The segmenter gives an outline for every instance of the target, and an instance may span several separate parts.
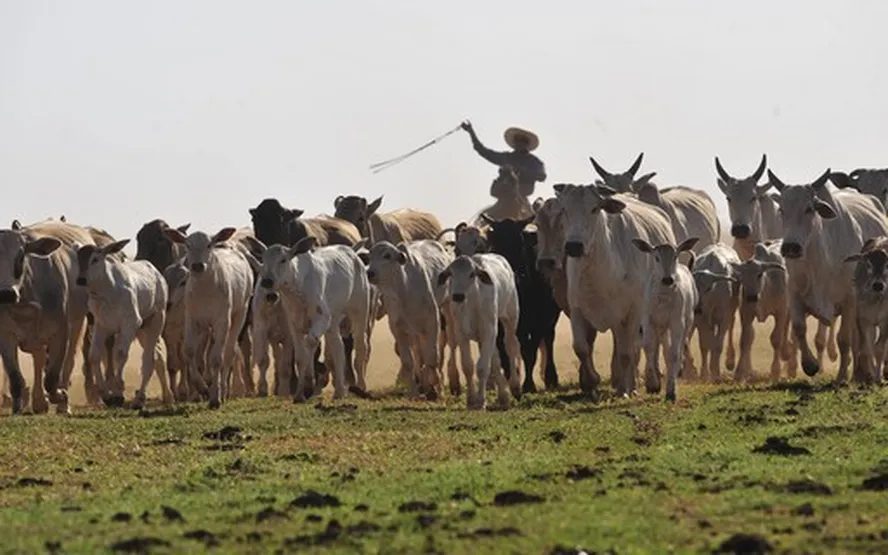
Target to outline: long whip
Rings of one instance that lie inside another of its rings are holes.
[[[454,128],[432,139],[419,147],[399,156],[390,159],[375,163],[370,165],[369,168],[374,174],[378,173],[393,166],[434,145],[461,129],[461,124]]]

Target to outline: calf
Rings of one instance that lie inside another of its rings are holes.
[[[430,240],[423,240],[396,246],[386,241],[377,242],[370,250],[367,274],[370,283],[377,287],[387,308],[389,325],[396,342],[396,350],[401,360],[401,370],[398,377],[409,385],[412,395],[423,393],[430,398],[438,397],[441,380],[438,374],[440,364],[438,348],[441,343],[442,299],[436,293],[438,275],[445,270],[453,258],[439,242]],[[455,360],[451,354],[448,372],[452,389],[459,381]],[[414,358],[415,353],[418,357],[418,365]]]
[[[288,326],[286,312],[277,295],[257,282],[252,301],[252,312],[253,316],[252,331],[253,344],[256,361],[259,371],[259,396],[268,396],[268,386],[267,373],[269,366],[269,346],[273,352],[275,365],[273,393],[279,397],[291,394],[292,381],[295,365],[294,346]]]
[[[481,215],[490,226],[488,237],[492,252],[502,255],[509,263],[516,278],[516,285],[519,298],[520,313],[517,331],[525,370],[523,389],[524,393],[537,391],[533,379],[533,371],[536,365],[537,351],[541,346],[545,349],[544,382],[547,389],[558,388],[558,379],[554,359],[555,328],[561,311],[553,296],[552,288],[536,266],[538,237],[536,230],[529,230],[525,227],[534,221],[533,217],[517,221],[509,219],[495,221],[485,214]],[[501,360],[508,373],[512,369],[504,363],[509,359],[503,357],[501,348]]]
[[[652,255],[657,263],[648,279],[644,297],[642,327],[646,364],[646,387],[649,393],[657,393],[660,389],[659,354],[660,346],[663,345],[667,369],[666,400],[675,402],[676,398],[676,382],[688,349],[688,345],[693,328],[694,312],[698,298],[693,276],[686,266],[678,264],[678,256],[681,252],[690,251],[696,242],[697,238],[688,238],[677,247],[667,244],[654,247],[642,239],[634,239],[633,244],[642,252]]]
[[[888,237],[884,236],[868,240],[859,253],[848,256],[845,262],[856,262],[854,273],[854,285],[857,302],[857,330],[859,334],[859,343],[855,357],[856,363],[859,367],[860,381],[880,384],[883,379],[883,364],[885,360],[888,341],[888,285]]]
[[[736,312],[739,302],[739,288],[732,274],[734,266],[740,263],[739,257],[732,248],[720,243],[706,248],[692,261],[690,265],[698,292],[699,301],[695,311],[695,327],[697,331],[701,356],[701,376],[703,380],[716,381],[720,379],[721,353],[727,341],[726,367],[733,370],[736,360],[733,341],[733,330]]]
[[[888,204],[888,169],[866,169],[858,168],[849,173],[839,172],[831,172],[830,179],[839,189],[852,188],[875,197],[879,200],[884,210]]]
[[[325,341],[325,351],[333,362],[334,399],[346,396],[345,367],[345,354],[342,341],[341,326],[346,318],[354,341],[356,384],[361,393],[366,390],[366,372],[371,294],[363,262],[351,247],[338,245],[316,249],[316,238],[308,237],[292,247],[272,246],[263,253],[259,284],[273,296],[279,295],[287,315],[288,325],[295,348],[299,378],[294,396],[294,400],[303,400],[314,392],[314,365],[310,363],[312,353],[317,349],[322,336]]]
[[[220,408],[230,372],[235,362],[238,337],[245,324],[253,287],[253,274],[246,255],[238,249],[225,244],[238,230],[230,227],[222,229],[213,238],[203,232],[194,232],[187,237],[177,229],[166,229],[165,233],[173,242],[184,245],[186,250],[185,261],[190,274],[187,280],[185,295],[185,349],[192,378],[202,392],[208,389],[209,403],[210,408]],[[208,369],[210,382],[208,388],[199,372],[205,365]]]
[[[492,371],[497,385],[499,406],[506,408],[509,404],[509,386],[517,399],[520,395],[519,347],[516,335],[519,315],[519,304],[514,275],[507,261],[502,256],[494,254],[479,254],[471,257],[459,256],[438,276],[438,285],[447,285],[446,291],[452,302],[456,337],[459,344],[463,370],[467,384],[467,406],[471,409],[483,409],[486,403],[485,394],[489,377]],[[504,337],[505,348],[512,371],[508,385],[501,371],[499,358],[494,356],[500,326]],[[476,387],[473,382],[473,363],[471,359],[470,341],[476,341],[479,346],[479,356],[476,369],[478,382]]]
[[[777,241],[768,245],[760,243],[755,246],[753,257],[741,263],[734,265],[734,273],[740,284],[742,301],[740,307],[741,334],[740,341],[740,358],[735,376],[740,381],[752,379],[751,351],[754,338],[753,318],[762,323],[770,316],[774,316],[774,327],[770,336],[772,348],[771,379],[775,380],[779,379],[781,370],[781,360],[790,360],[787,371],[790,378],[795,377],[797,366],[794,349],[788,338],[789,316],[786,269],[783,257],[780,253],[781,242]]]
[[[190,391],[189,382],[188,361],[185,355],[185,326],[186,322],[185,295],[189,272],[183,262],[177,262],[167,267],[164,271],[164,277],[168,291],[168,298],[163,335],[167,353],[167,367],[171,389],[174,393],[176,400],[183,401],[188,400]]]
[[[468,224],[464,222],[460,222],[455,228],[446,228],[439,233],[436,239],[440,241],[445,234],[449,232],[454,232],[454,241],[447,244],[452,244],[456,255],[472,255],[489,251],[485,235],[485,230],[480,227]]]
[[[142,348],[141,383],[135,395],[134,407],[141,408],[145,403],[147,386],[155,369],[156,350],[164,328],[168,290],[162,274],[148,261],[121,261],[110,256],[119,252],[128,244],[130,240],[120,240],[102,247],[87,245],[78,250],[78,286],[86,287],[89,293],[88,306],[94,320],[94,328],[89,358],[98,390],[106,405],[123,405],[123,374],[132,342],[137,338]],[[109,338],[113,338],[112,367],[108,369],[114,383],[107,385],[100,369],[104,347]],[[160,367],[159,374],[164,402],[168,404],[173,401],[165,369]]]

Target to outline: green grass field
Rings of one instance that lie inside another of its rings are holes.
[[[193,552],[211,548],[218,552],[337,552],[550,553],[575,549],[616,553],[713,552],[734,534],[749,534],[747,541],[765,541],[778,552],[888,552],[888,391],[799,382],[751,386],[682,386],[675,406],[650,396],[592,401],[577,394],[575,388],[525,397],[508,412],[469,413],[460,398],[438,403],[414,402],[393,395],[374,401],[351,399],[334,403],[326,397],[301,405],[275,399],[237,400],[212,413],[200,405],[184,405],[167,412],[156,406],[146,412],[76,409],[71,419],[53,415],[0,418],[0,552]],[[380,383],[394,378],[378,366],[390,356],[380,348],[375,369]]]

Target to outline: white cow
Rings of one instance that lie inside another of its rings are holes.
[[[797,366],[794,344],[788,338],[789,316],[789,303],[787,287],[787,278],[784,258],[780,253],[782,242],[777,241],[770,244],[759,243],[755,246],[753,257],[739,264],[735,264],[733,274],[739,280],[742,301],[740,307],[741,334],[740,343],[741,352],[735,378],[740,381],[752,379],[751,351],[755,333],[752,320],[763,322],[773,315],[774,325],[770,337],[772,347],[771,380],[779,379],[781,371],[781,360],[788,360],[787,373],[790,378],[795,377]]]
[[[386,241],[377,242],[370,250],[367,274],[370,283],[377,287],[387,308],[389,327],[396,342],[397,352],[401,360],[400,379],[408,384],[412,395],[424,394],[432,398],[439,396],[442,377],[438,375],[440,363],[438,349],[446,335],[441,330],[442,313],[439,308],[445,300],[437,292],[437,276],[447,268],[454,257],[438,242],[430,239],[408,243],[402,243],[396,246]],[[452,353],[448,372],[451,385],[459,383],[455,359]]]
[[[636,376],[640,353],[640,328],[647,278],[654,272],[654,260],[634,247],[631,240],[639,238],[651,244],[675,244],[674,234],[667,216],[659,209],[626,195],[614,195],[612,190],[596,186],[555,185],[555,189],[563,209],[568,293],[574,350],[580,362],[580,385],[584,391],[594,391],[601,380],[591,363],[592,347],[591,340],[597,331],[613,331],[615,347],[612,362],[612,381],[618,394],[632,394],[636,388]]]
[[[345,377],[345,357],[341,328],[346,318],[354,341],[356,387],[362,392],[366,390],[366,373],[371,295],[363,263],[352,247],[340,245],[316,248],[316,238],[309,236],[292,247],[272,246],[265,250],[259,270],[261,286],[280,296],[287,316],[288,325],[295,348],[299,378],[294,396],[294,400],[303,400],[314,392],[314,367],[312,356],[323,336],[328,360],[333,360],[334,399],[344,398],[347,392]]]
[[[739,264],[740,260],[735,251],[729,246],[719,243],[707,247],[692,261],[691,266],[698,292],[699,300],[695,316],[695,327],[697,331],[701,356],[701,376],[704,380],[718,381],[720,377],[721,355],[727,341],[726,364],[727,369],[733,369],[736,361],[733,336],[735,315],[739,302],[739,287],[735,284],[736,280],[732,275],[734,265]]]
[[[88,307],[94,319],[94,328],[89,357],[98,391],[107,404],[122,404],[124,393],[123,373],[132,343],[137,338],[142,348],[141,381],[132,406],[140,409],[145,403],[147,386],[154,372],[158,345],[164,328],[168,289],[163,276],[149,261],[124,261],[111,256],[121,251],[130,241],[125,239],[101,247],[86,245],[78,249],[78,269],[77,285],[88,290]],[[113,383],[106,384],[100,367],[109,337],[113,342],[110,373]],[[163,401],[169,405],[173,399],[162,357],[158,374],[162,388]]]
[[[516,336],[519,314],[518,296],[513,271],[504,257],[494,254],[478,254],[471,257],[459,256],[438,276],[438,285],[447,286],[446,293],[452,302],[452,307],[456,337],[459,344],[463,370],[467,384],[467,408],[472,409],[482,409],[486,406],[485,394],[489,377],[492,373],[498,389],[498,403],[503,409],[509,406],[509,387],[516,399],[520,397],[520,347]],[[502,371],[500,360],[496,355],[496,339],[500,326],[503,334],[506,355],[513,370],[508,384]],[[473,363],[471,359],[470,341],[478,342],[479,354],[476,370],[478,384],[473,384]]]
[[[187,236],[177,229],[168,228],[163,231],[173,242],[186,245],[185,265],[189,270],[185,294],[186,312],[185,348],[193,383],[197,384],[201,392],[208,391],[210,408],[219,408],[226,393],[230,373],[236,362],[238,337],[245,323],[253,288],[253,274],[246,253],[226,242],[238,231],[231,226],[221,230],[212,237],[203,232],[194,232]],[[207,366],[210,382],[206,384],[199,370]]]
[[[286,312],[277,294],[257,283],[255,289],[252,302],[252,337],[254,358],[259,370],[259,383],[258,394],[263,397],[269,395],[267,372],[270,364],[269,355],[269,347],[273,355],[275,365],[274,374],[274,396],[289,396],[291,389],[291,380],[294,376],[295,360],[294,344],[288,326]]]
[[[661,344],[664,348],[667,371],[666,390],[665,396],[668,401],[676,401],[676,382],[684,361],[693,327],[694,313],[698,298],[695,282],[689,268],[678,263],[678,254],[692,250],[697,238],[688,238],[676,247],[670,243],[653,246],[643,239],[634,239],[633,243],[639,251],[651,255],[656,261],[653,272],[648,275],[644,296],[642,328],[646,362],[646,388],[649,393],[658,393],[660,389],[659,355]]]
[[[805,317],[810,314],[825,323],[832,322],[838,315],[843,317],[837,337],[840,357],[838,381],[846,381],[855,324],[855,299],[852,279],[854,267],[844,262],[847,257],[859,253],[866,239],[888,234],[888,224],[880,202],[873,197],[854,191],[842,191],[835,193],[828,188],[829,170],[809,185],[786,185],[769,170],[768,174],[772,185],[781,192],[780,203],[783,215],[784,231],[781,253],[786,260],[789,275],[790,315],[796,342],[801,350],[803,371],[810,376],[816,375],[822,368],[807,344]],[[855,375],[855,379],[866,379],[862,376]]]

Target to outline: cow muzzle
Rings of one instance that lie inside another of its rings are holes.
[[[802,257],[802,247],[799,243],[791,242],[784,242],[781,247],[781,253],[785,258],[796,259]]]
[[[751,232],[750,226],[746,224],[736,224],[731,227],[731,235],[736,238],[740,239],[744,239],[748,238]]]
[[[665,286],[670,286],[674,285],[675,281],[673,277],[671,276],[666,276],[661,279],[661,284]]]
[[[85,286],[87,285],[87,281],[86,277],[80,276],[76,278],[76,285],[81,286]]]
[[[368,281],[372,284],[376,284],[377,278],[376,272],[372,270],[367,270],[367,275]]]
[[[465,294],[461,293],[453,293],[452,298],[453,302],[458,303],[463,303],[465,300]]]
[[[0,304],[14,304],[18,302],[19,298],[18,292],[13,289],[7,289],[0,291]]]
[[[192,263],[191,268],[192,271],[197,273],[201,273],[205,272],[207,267],[206,263],[200,262],[196,263]]]
[[[569,241],[565,243],[565,252],[567,256],[575,258],[582,257],[584,253],[584,248],[582,243],[578,241]]]
[[[280,298],[278,293],[276,292],[270,292],[266,294],[266,300],[269,304],[273,304],[277,302]]]
[[[273,287],[274,285],[274,281],[272,278],[268,277],[264,277],[260,282],[260,286],[263,288],[269,289]]]
[[[871,287],[873,291],[877,293],[881,293],[884,292],[885,288],[885,283],[881,281],[874,281]]]

